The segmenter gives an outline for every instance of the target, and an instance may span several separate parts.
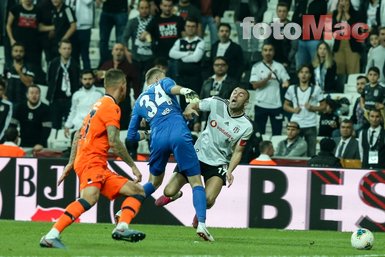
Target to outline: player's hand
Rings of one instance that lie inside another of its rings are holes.
[[[232,172],[228,172],[226,173],[226,177],[228,184],[227,188],[228,186],[229,188],[232,184],[234,180],[234,176],[233,176]]]
[[[70,164],[70,163],[66,165],[61,176],[58,181],[57,185],[59,186],[69,174],[73,168],[73,164]]]
[[[180,91],[181,94],[185,96],[187,104],[188,103],[199,103],[200,99],[199,100],[199,95],[194,91],[188,88],[182,88]]]
[[[135,180],[134,178],[134,183],[136,183],[141,182],[142,178],[142,174],[141,173],[137,167],[136,165],[132,167],[132,171],[134,175],[136,178]]]

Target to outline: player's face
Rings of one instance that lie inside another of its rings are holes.
[[[366,81],[364,78],[360,78],[362,79],[358,79],[356,83],[356,88],[358,93],[360,94],[362,93],[365,86],[367,82]]]
[[[14,46],[12,49],[12,58],[17,61],[19,61],[23,60],[25,53],[24,48],[21,46]]]
[[[195,22],[187,21],[185,25],[185,30],[186,36],[191,37],[195,36],[196,34],[197,28],[197,24]]]
[[[223,60],[219,59],[216,59],[213,65],[214,73],[218,76],[223,76],[227,73],[228,67],[227,63]]]
[[[375,128],[379,126],[381,121],[380,113],[378,112],[370,111],[369,116],[369,120],[370,126]]]
[[[168,0],[162,0],[161,5],[160,3],[160,8],[162,12],[163,15],[167,16],[167,17],[172,15],[173,3],[172,1]]]
[[[371,71],[370,71],[367,76],[369,80],[369,81],[371,84],[375,84],[377,83],[379,78],[379,74],[377,72]]]
[[[248,101],[248,96],[249,98],[248,92],[244,89],[238,87],[233,90],[231,95],[230,98],[230,109],[235,110],[243,110]]]
[[[150,6],[148,2],[146,1],[141,1],[138,7],[138,9],[140,17],[144,18],[149,16],[150,12]]]
[[[342,138],[348,138],[352,136],[353,132],[353,128],[351,123],[341,123],[340,129],[340,133]]]
[[[225,43],[229,41],[230,34],[230,30],[225,26],[220,26],[219,29],[218,34],[219,40],[223,43]]]
[[[81,82],[84,88],[87,89],[91,88],[94,83],[94,78],[92,74],[88,73],[82,75]]]
[[[66,59],[66,60],[70,58],[72,51],[72,45],[68,43],[61,43],[61,44],[59,48],[59,52],[62,58]]]
[[[32,87],[30,88],[28,88],[27,95],[27,99],[30,104],[34,106],[40,101],[40,90],[38,88]]]
[[[272,45],[264,45],[262,51],[262,56],[264,60],[264,61],[271,62],[273,60],[274,54],[274,49]]]

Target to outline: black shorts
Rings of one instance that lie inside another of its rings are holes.
[[[205,182],[211,178],[211,177],[216,176],[222,179],[224,187],[226,184],[226,179],[227,165],[212,166],[207,164],[200,161],[199,162],[200,164],[201,174],[203,177]],[[187,181],[187,178],[185,174],[180,172],[178,168],[178,166],[177,165],[174,171],[175,172],[177,172],[184,176],[186,179]]]

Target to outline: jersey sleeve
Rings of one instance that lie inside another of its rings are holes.
[[[132,114],[130,122],[126,139],[129,141],[134,142],[136,142],[140,140],[140,135],[138,131],[140,126],[141,118],[143,118],[139,115],[138,110],[138,106],[139,105],[135,104]]]
[[[242,136],[239,141],[239,145],[241,146],[245,146],[247,142],[250,138],[253,132],[253,127],[250,123],[250,127],[249,125],[248,127],[245,131],[245,132]]]
[[[171,95],[171,88],[172,88],[177,85],[176,84],[175,81],[170,78],[167,77],[163,79],[159,82],[164,91],[168,94]]]
[[[291,102],[294,102],[294,95],[295,85],[294,87],[293,85],[289,87],[285,95],[285,99]]]
[[[209,97],[211,98],[206,98],[201,100],[199,103],[199,110],[202,111],[211,111],[211,104],[214,100],[215,101],[213,97]]]

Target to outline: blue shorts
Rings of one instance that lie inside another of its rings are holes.
[[[194,176],[200,174],[200,167],[198,158],[194,148],[191,133],[186,126],[168,126],[166,127],[152,129],[151,133],[150,154],[149,164],[150,166],[150,173],[155,176],[159,176],[165,172],[165,168],[171,154],[173,154],[179,167],[181,172],[187,176]]]

